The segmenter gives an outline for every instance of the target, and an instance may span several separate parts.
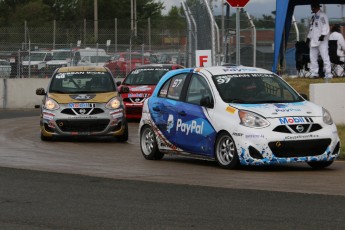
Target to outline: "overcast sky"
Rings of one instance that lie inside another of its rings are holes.
[[[246,5],[245,10],[250,14],[256,17],[262,17],[263,14],[267,15],[271,15],[271,12],[275,10],[276,6],[276,0],[250,0],[248,4]],[[340,18],[345,16],[345,4],[342,13],[341,9],[342,9],[340,5],[336,5],[326,5],[326,12],[329,18]],[[295,16],[298,20],[302,18],[311,18],[311,12],[309,6],[296,6],[295,12]],[[163,13],[167,13],[170,10],[171,6],[179,6],[180,8],[182,0],[155,0],[158,1],[162,1],[166,9]],[[226,0],[213,0],[214,4],[214,14],[221,14],[221,3]],[[234,13],[236,9],[230,9],[230,12]]]

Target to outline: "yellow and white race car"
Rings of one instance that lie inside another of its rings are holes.
[[[63,67],[56,70],[53,74],[47,89],[39,88],[36,90],[36,94],[45,96],[42,101],[40,122],[41,130],[41,140],[46,141],[50,140],[57,136],[113,136],[122,141],[128,141],[128,127],[125,115],[124,105],[118,91],[113,77],[109,69],[102,67],[86,67]]]

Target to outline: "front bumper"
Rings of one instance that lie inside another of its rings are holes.
[[[49,137],[56,136],[118,136],[123,134],[126,129],[126,122],[123,108],[113,110],[105,109],[105,104],[102,106],[97,106],[94,108],[69,108],[65,105],[60,105],[60,109],[54,111],[44,110],[43,108],[40,123],[42,135]]]
[[[126,102],[124,103],[126,112],[126,118],[131,119],[140,119],[142,115],[143,104],[141,103],[130,103]]]
[[[241,164],[246,165],[280,164],[298,162],[325,161],[333,161],[338,157],[340,150],[340,141],[337,132],[336,126],[334,125],[323,125],[319,130],[303,133],[286,133],[278,131],[274,131],[269,127],[261,129],[244,128],[241,133],[241,136],[233,136],[236,144],[237,150]],[[238,134],[239,132],[233,132]]]

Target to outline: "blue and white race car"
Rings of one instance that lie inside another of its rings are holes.
[[[171,71],[160,80],[151,97],[145,101],[139,127],[140,145],[143,156],[147,159],[152,160],[162,159],[165,153],[179,153],[216,160],[222,168],[234,168],[240,164],[245,165],[255,165],[306,162],[313,168],[324,168],[332,164],[339,154],[340,148],[340,142],[336,126],[333,122],[330,113],[324,108],[305,100],[306,96],[299,94],[281,78],[272,72],[260,68],[239,66],[219,66],[215,67],[190,68]]]

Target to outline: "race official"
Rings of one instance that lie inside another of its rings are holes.
[[[345,61],[345,40],[341,32],[341,28],[339,24],[336,24],[332,27],[331,32],[329,39],[330,41],[333,40],[337,41],[337,56],[338,56],[340,61],[343,62]],[[336,65],[335,71],[337,75],[337,76],[341,76],[343,74],[344,70],[342,66],[338,65]]]
[[[325,72],[325,78],[333,78],[331,71],[331,65],[328,50],[328,40],[330,29],[329,23],[327,15],[320,10],[321,5],[316,2],[311,3],[311,8],[313,15],[311,19],[310,28],[307,38],[307,43],[309,43],[310,48],[311,78],[319,77],[319,69],[318,60],[319,54],[323,61],[324,68]]]

